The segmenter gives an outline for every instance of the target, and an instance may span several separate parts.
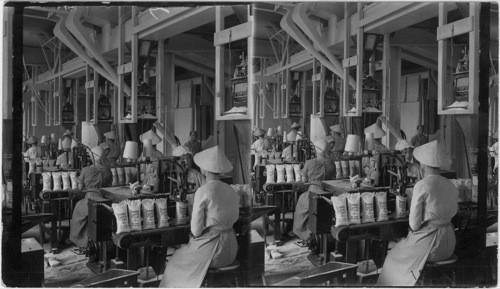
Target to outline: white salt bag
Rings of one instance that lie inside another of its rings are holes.
[[[335,162],[336,174],[336,179],[341,179],[343,177],[341,165],[340,161],[335,161],[334,164]]]
[[[43,173],[42,174],[43,182],[43,186],[42,190],[45,191],[52,191],[52,176],[51,172],[45,172]]]
[[[300,167],[300,164],[293,164],[293,167],[295,175],[295,180],[298,182],[302,181],[301,171],[302,173],[302,171]]]
[[[142,202],[143,225],[143,229],[146,230],[151,229],[156,229],[154,210],[155,201],[151,199],[143,199]]]
[[[61,172],[62,181],[63,185],[63,190],[70,190],[71,188],[71,184],[69,172]]]
[[[188,219],[187,218],[187,203],[181,202],[177,201],[179,202],[176,202],[176,216],[177,224],[183,224],[187,223]]]
[[[74,189],[78,189],[78,182],[76,174],[77,174],[76,171],[71,171],[70,173],[69,171],[69,175],[71,180],[71,188]]]
[[[277,179],[277,183],[285,183],[285,165],[276,165]]]
[[[347,195],[348,208],[349,222],[351,224],[359,224],[361,223],[360,212],[360,193],[351,193]]]
[[[112,186],[114,186],[119,185],[117,173],[117,171],[116,167],[112,167],[114,168],[111,168],[112,178]]]
[[[53,183],[53,190],[56,191],[62,190],[62,185],[61,172],[54,172],[52,173]]]
[[[118,184],[122,185],[125,184],[124,169],[123,167],[117,167]]]
[[[113,203],[112,206],[113,211],[116,219],[117,225],[117,229],[116,234],[117,234],[129,232],[132,230],[130,230],[127,205],[127,200],[125,200],[121,202],[117,204],[118,203]]]
[[[155,204],[157,220],[157,228],[169,227],[168,217],[167,210],[167,203],[165,198],[158,198],[160,199],[155,199]]]
[[[403,196],[397,195],[396,198],[396,218],[405,218],[407,213],[407,198]]]
[[[124,170],[125,182],[126,184],[130,183],[132,178],[131,177],[131,167],[125,167]]]
[[[366,192],[361,194],[361,213],[362,211],[361,217],[361,221],[362,223],[366,223],[375,222],[374,205],[374,193],[372,192]]]
[[[140,231],[142,230],[141,219],[141,200],[127,200],[129,219],[130,230],[133,231]]]
[[[338,196],[333,196],[331,197],[331,201],[332,201],[335,213],[335,225],[336,227],[345,225],[349,225],[348,213],[347,206],[346,194],[342,194]]]
[[[294,172],[293,165],[289,164],[287,164],[286,166],[285,164],[286,176],[286,182],[289,183],[294,182],[295,180],[294,176]]]
[[[375,195],[376,220],[377,222],[382,221],[387,221],[388,219],[387,201],[387,197],[386,192],[376,192]]]
[[[266,165],[266,183],[275,183],[275,165]]]

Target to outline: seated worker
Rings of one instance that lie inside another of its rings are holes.
[[[24,157],[28,158],[30,160],[34,160],[40,158],[42,158],[44,155],[42,147],[38,145],[39,139],[35,136],[30,136],[26,142],[26,143],[31,146],[28,148],[24,154]]]
[[[382,271],[378,279],[377,286],[415,286],[422,270],[426,262],[433,262],[445,260],[451,257],[454,251],[456,242],[454,229],[450,221],[458,211],[458,190],[450,180],[437,174],[438,168],[447,168],[452,161],[437,141],[433,141],[414,149],[414,156],[419,162],[424,171],[424,178],[416,183],[413,189],[413,196],[411,202],[409,218],[409,232],[406,238],[397,243],[389,252],[385,260]]]
[[[399,141],[398,142],[395,147],[396,150],[401,151],[404,156],[404,160],[407,166],[407,172],[408,176],[414,178],[418,181],[422,179],[423,177],[421,169],[419,164],[415,159],[414,161],[413,152],[414,148],[411,144],[411,143],[404,139],[403,139]]]
[[[326,158],[325,151],[327,144],[324,139],[319,139],[314,143],[316,154],[316,158],[305,161],[304,167],[301,172],[302,182],[318,182],[324,180],[333,179],[335,170],[334,163]],[[297,202],[294,215],[293,233],[298,236],[301,240],[298,244],[302,246],[306,246],[308,245],[311,232],[307,227],[309,216],[309,192],[314,192],[322,194],[327,193],[317,185],[310,185],[308,191],[301,194]]]
[[[370,126],[365,128],[364,132],[365,134],[369,133],[373,133],[374,135],[374,151],[381,152],[383,152],[388,151],[387,147],[382,144],[381,142],[381,138],[386,134],[380,127],[377,123],[374,123],[374,124]]]
[[[220,148],[216,146],[203,151],[194,156],[194,161],[205,173],[207,182],[198,189],[195,194],[191,223],[191,233],[189,243],[176,250],[168,262],[159,287],[200,287],[209,268],[217,268],[230,265],[235,261],[238,248],[236,237],[232,225],[238,220],[240,195],[229,185],[219,180],[220,174],[230,172],[233,168],[231,163]]]
[[[254,136],[258,137],[258,139],[253,143],[251,147],[252,153],[254,153],[262,151],[267,151],[270,147],[269,141],[266,139],[265,138],[265,133],[263,129],[257,128],[254,132]]]
[[[107,160],[114,166],[115,166],[119,159],[121,154],[121,150],[117,140],[117,136],[113,130],[110,131],[104,134],[105,140],[105,141],[99,145],[103,148],[105,147],[104,143],[106,143],[109,147],[109,152],[107,156]]]
[[[193,168],[193,158],[191,152],[186,148],[182,146],[178,148],[185,148],[183,149],[178,149],[174,152],[174,156],[178,156],[181,157],[181,161],[184,165],[187,170],[187,179],[188,187],[193,184],[195,191],[200,187],[206,183],[205,177],[197,170]],[[190,193],[192,194],[187,194],[186,199],[188,203],[188,214],[192,216],[192,210],[194,202],[194,194]]]
[[[141,155],[141,159],[145,159],[145,154],[144,150],[149,149],[149,158],[152,163],[146,164],[141,164],[141,176],[142,184],[146,186],[152,186],[154,192],[158,189],[158,182],[157,169],[159,165],[159,159],[164,157],[163,153],[156,149],[156,145],[161,142],[161,138],[157,134],[151,130],[150,130],[140,135],[140,139],[144,144],[146,139],[149,139],[151,142],[151,146],[147,149],[145,144],[143,151]]]
[[[102,195],[99,191],[101,187],[106,187],[111,185],[112,181],[112,176],[110,168],[105,165],[101,160],[101,156],[103,153],[102,147],[97,146],[91,149],[91,153],[93,156],[94,164],[81,169],[80,175],[77,180],[79,185],[79,189],[85,193],[85,197],[77,202],[74,208],[72,218],[70,222],[70,234],[69,238],[75,245],[79,247],[77,254],[85,254],[88,242],[87,224],[88,216],[88,198],[93,197],[102,197]]]
[[[192,153],[194,155],[201,151],[202,151],[202,149],[201,142],[197,139],[198,133],[198,132],[194,130],[189,133],[190,140],[183,145],[188,148]]]
[[[417,147],[429,142],[429,137],[427,136],[423,133],[424,129],[424,127],[422,124],[418,124],[420,125],[417,125],[417,134],[411,138],[411,143],[413,147]]]
[[[341,157],[344,152],[345,144],[345,138],[343,138],[343,130],[340,124],[331,126],[330,127],[332,139],[332,144],[331,148],[329,152],[330,156],[335,160],[337,160]]]
[[[73,154],[71,149],[64,149],[61,153],[57,158],[56,162],[56,166],[58,166],[61,168],[65,169],[70,168],[73,163]]]

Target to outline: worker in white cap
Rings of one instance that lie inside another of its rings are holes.
[[[69,239],[79,248],[73,252],[79,254],[85,254],[88,242],[87,224],[88,216],[88,199],[91,198],[103,197],[100,192],[100,188],[110,186],[112,182],[112,176],[110,168],[100,160],[104,150],[99,145],[91,149],[91,159],[93,164],[81,169],[80,176],[77,178],[79,189],[85,192],[85,197],[76,203],[70,223],[70,234]]]
[[[42,147],[38,145],[39,139],[35,136],[31,136],[27,139],[26,143],[31,146],[28,148],[24,154],[24,157],[28,158],[29,160],[33,160],[41,158],[45,155],[44,154]]]
[[[140,135],[140,139],[143,144],[143,151],[141,155],[142,160],[149,156],[151,163],[141,165],[141,179],[142,183],[146,188],[153,189],[153,191],[157,191],[159,183],[158,182],[158,177],[159,159],[164,157],[163,153],[156,149],[156,145],[161,142],[161,139],[154,131],[150,130]]]
[[[115,131],[111,130],[110,132],[104,133],[105,141],[109,147],[109,151],[106,157],[109,161],[112,164],[116,164],[119,159],[121,154],[121,150],[119,145],[117,135],[116,137]]]
[[[316,154],[316,158],[305,161],[304,167],[301,172],[301,176],[302,182],[318,182],[331,179],[334,177],[335,167],[333,161],[326,158],[327,142],[323,139],[318,139],[314,144]],[[317,185],[310,185],[308,191],[301,194],[297,202],[294,215],[293,233],[299,237],[300,241],[295,243],[300,246],[308,246],[310,242],[311,231],[309,229],[307,225],[309,216],[309,192],[314,192],[320,194],[326,194],[327,192],[323,191],[321,187]]]
[[[220,175],[231,171],[233,166],[220,147],[216,146],[194,155],[194,162],[199,166],[206,176],[206,183],[195,192],[193,210],[190,224],[191,228],[191,236],[188,244],[176,250],[167,264],[159,287],[200,287],[209,268],[217,268],[230,265],[235,261],[238,247],[233,227],[239,216],[239,206],[240,198],[238,193],[229,185],[220,180]]]
[[[331,144],[331,148],[329,152],[330,156],[334,158],[334,160],[339,160],[339,159],[342,155],[344,152],[345,144],[346,140],[343,136],[344,132],[342,126],[339,124],[331,126],[330,125],[331,136],[328,140]]]
[[[413,152],[414,148],[411,144],[410,142],[405,139],[401,139],[396,143],[395,148],[396,150],[401,151],[403,156],[404,156],[404,161],[407,167],[407,175],[410,177],[414,178],[418,181],[422,179],[423,175],[419,164],[415,159],[414,161]]]
[[[388,253],[381,273],[378,279],[377,286],[415,286],[418,280],[426,262],[434,262],[446,260],[453,255],[456,242],[454,229],[451,220],[458,211],[458,190],[450,180],[438,174],[437,169],[442,168],[448,168],[451,163],[451,159],[436,140],[418,147],[414,151],[414,157],[419,161],[424,173],[424,178],[415,184],[410,208],[409,221],[410,230],[406,238],[397,243]]]
[[[187,185],[192,188],[186,196],[186,200],[188,204],[188,214],[192,216],[192,210],[194,202],[194,192],[200,187],[206,183],[205,177],[198,170],[193,167],[193,158],[192,153],[189,149],[184,146],[179,146],[174,149],[173,156],[179,157],[181,158],[181,162],[184,166],[187,171]],[[180,182],[180,176],[179,179]]]
[[[369,133],[373,133],[374,137],[374,151],[382,152],[387,151],[388,151],[387,147],[385,146],[381,143],[381,139],[386,133],[382,129],[377,123],[375,123],[370,126],[365,128],[364,131],[365,134]]]
[[[256,128],[253,133],[253,135],[259,138],[255,141],[254,141],[251,147],[252,154],[254,154],[263,151],[267,151],[270,147],[269,141],[265,138],[265,131],[260,128]]]

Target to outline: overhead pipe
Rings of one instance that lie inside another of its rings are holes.
[[[80,20],[82,17],[83,9],[86,9],[86,7],[74,7],[69,14],[65,22],[68,29],[74,36],[90,53],[102,66],[114,80],[113,82],[118,83],[118,75],[116,71],[102,55],[92,40],[86,32]]]
[[[78,43],[73,37],[66,27],[62,25],[66,20],[67,15],[58,15],[60,18],[56,24],[53,31],[55,36],[59,39],[69,48],[74,52],[101,75],[107,79],[112,83],[118,87],[118,82],[110,76],[106,70],[104,69],[97,63],[82,49]],[[127,95],[131,94],[130,88],[124,87],[127,88],[124,90]]]
[[[324,43],[322,38],[317,31],[306,13],[308,9],[308,3],[302,3],[295,6],[292,13],[292,19],[305,35],[309,37],[317,46],[334,66],[335,66],[336,70],[331,70],[336,74],[343,79],[343,66],[333,54],[327,47]],[[353,87],[355,87],[356,83],[355,79],[349,76],[349,84]],[[346,42],[350,39],[346,37]]]
[[[292,10],[288,10],[286,14],[281,19],[280,25],[284,31],[288,33],[291,37],[306,49],[317,59],[325,66],[329,69],[338,73],[338,69],[327,59],[317,51],[310,42],[306,38],[303,34],[295,24],[292,19]],[[350,78],[348,83],[355,88],[355,83],[354,79]],[[340,73],[340,76],[343,80],[343,73]]]

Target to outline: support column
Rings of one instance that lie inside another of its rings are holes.
[[[162,119],[162,122],[165,126],[165,130],[169,129],[174,126],[175,116],[175,111],[173,110],[175,101],[175,64],[174,66],[175,58],[175,54],[168,52],[165,55],[165,62],[163,72],[164,76],[162,80],[165,89],[163,98],[164,100],[162,109],[164,112]],[[164,155],[171,155],[173,149],[168,142],[164,142]]]
[[[400,115],[401,101],[399,95],[400,90],[401,68],[401,48],[397,47],[390,47],[390,44],[388,40],[388,35],[386,35],[384,41],[384,57],[388,56],[387,60],[384,59],[385,66],[384,64],[385,88],[386,90],[384,94],[385,97],[384,102],[385,106],[384,111],[389,123],[399,132],[400,128]],[[393,147],[398,140],[386,130],[385,143],[388,148]]]

